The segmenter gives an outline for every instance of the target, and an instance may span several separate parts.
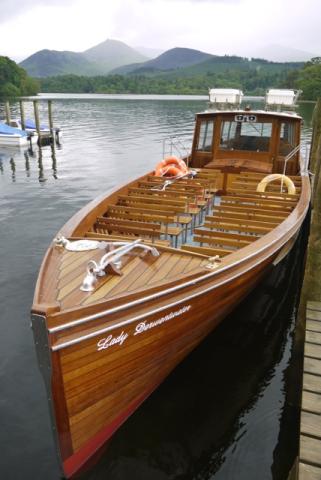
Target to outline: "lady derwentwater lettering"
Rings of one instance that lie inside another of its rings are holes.
[[[136,325],[133,335],[137,335],[147,331],[173,319],[174,318],[183,314],[189,311],[192,305],[187,305],[174,312],[172,312],[154,321],[148,322],[144,321]],[[111,334],[107,337],[100,340],[97,344],[97,351],[105,350],[112,346],[117,345],[121,346],[125,342],[129,336],[129,334],[123,331],[117,336],[114,336]]]
[[[97,350],[103,350],[107,349],[112,346],[118,344],[118,345],[122,345],[128,337],[128,333],[124,333],[123,330],[120,335],[116,337],[112,335],[110,335],[106,338],[101,339],[97,344]]]
[[[137,335],[142,333],[150,329],[160,325],[176,317],[181,315],[189,310],[192,307],[189,305],[183,307],[179,310],[175,312],[172,312],[165,316],[155,321],[150,322],[146,323],[145,321],[138,324],[135,329],[134,335]]]

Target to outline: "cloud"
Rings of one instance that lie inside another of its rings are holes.
[[[295,9],[291,8],[293,0],[270,0],[263,16],[256,0],[109,0],[30,0],[26,9],[25,0],[0,0],[2,8],[1,21],[1,38],[10,38],[10,42],[3,42],[0,54],[13,58],[22,59],[41,49],[83,51],[109,38],[120,40],[131,46],[139,45],[157,48],[164,50],[176,47],[192,48],[215,54],[239,54],[249,57],[255,49],[274,43],[317,53],[321,51],[321,38],[319,33],[320,5],[319,0],[309,0]]]
[[[1,0],[1,10],[0,23],[4,23],[14,18],[15,17],[19,17],[26,14],[27,11],[35,8],[44,6],[48,7],[67,6],[74,3],[77,0],[30,0],[27,4],[25,0]]]

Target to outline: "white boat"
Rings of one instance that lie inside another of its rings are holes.
[[[24,130],[29,134],[33,135],[33,144],[36,144],[38,140],[38,135],[36,125],[34,121],[28,118],[25,122],[24,129],[20,119],[11,119],[10,122],[10,126],[23,130]],[[40,124],[39,127],[41,137],[43,143],[44,139],[49,139],[54,136],[57,143],[60,141],[62,134],[60,128],[53,128],[53,132],[51,133],[50,127],[46,125]]]
[[[18,128],[11,127],[4,123],[0,123],[0,145],[11,146],[15,146],[19,147],[28,146],[36,140],[33,135],[25,131]]]

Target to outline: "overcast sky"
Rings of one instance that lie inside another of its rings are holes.
[[[120,40],[131,46],[143,46],[165,50],[175,47],[184,47],[193,48],[214,54],[237,54],[249,56],[265,45],[277,44],[321,55],[321,4],[320,0],[248,0],[28,0],[0,0],[1,9],[0,22],[1,44],[0,55],[5,55],[16,60],[21,60],[41,49],[83,51],[109,38]]]

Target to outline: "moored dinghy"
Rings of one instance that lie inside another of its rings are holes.
[[[21,147],[30,145],[32,140],[32,135],[27,133],[27,132],[18,128],[11,127],[4,123],[0,123],[0,145],[9,146]]]
[[[64,476],[70,477],[77,472],[182,359],[256,286],[267,272],[287,254],[299,231],[309,208],[310,186],[306,166],[301,166],[299,145],[301,118],[294,112],[277,111],[283,102],[282,92],[268,94],[267,103],[276,107],[273,111],[240,109],[241,91],[211,91],[211,109],[197,115],[193,145],[189,157],[182,160],[175,157],[165,158],[155,170],[93,201],[73,217],[61,230],[48,250],[39,274],[32,310],[32,323],[38,356],[48,392],[59,456]]]

